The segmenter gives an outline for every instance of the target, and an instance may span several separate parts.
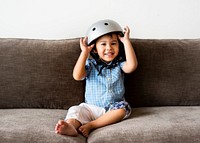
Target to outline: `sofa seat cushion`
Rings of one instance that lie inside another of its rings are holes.
[[[67,110],[45,109],[0,109],[0,142],[5,143],[36,143],[81,143],[86,142],[86,140],[83,136],[79,135],[78,137],[72,137],[60,135],[55,133],[54,130],[55,125],[59,119],[64,119],[65,116],[67,112]]]
[[[199,134],[200,128],[200,107],[194,106],[189,106],[185,107],[181,106],[171,107],[156,107],[136,108],[134,109],[130,118],[119,123],[104,127],[98,129],[93,131],[90,135],[88,139],[88,143],[123,143],[121,142],[128,143],[173,143],[177,142],[186,143],[193,143],[200,142],[200,138]]]

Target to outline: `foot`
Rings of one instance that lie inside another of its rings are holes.
[[[90,132],[93,128],[91,124],[90,126],[89,122],[88,124],[82,125],[79,129],[80,132],[86,137],[88,137]]]
[[[77,136],[78,134],[77,130],[75,128],[72,124],[65,122],[64,120],[60,120],[56,125],[55,129],[55,133],[64,135],[73,136]]]

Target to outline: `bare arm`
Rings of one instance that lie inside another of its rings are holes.
[[[94,46],[95,45],[87,46],[86,41],[87,41],[87,37],[83,38],[81,38],[80,41],[80,46],[82,51],[78,59],[73,71],[73,76],[75,80],[83,80],[81,79],[85,78],[86,74],[85,66],[87,58],[88,58],[90,52]]]
[[[125,27],[125,32],[124,37],[120,37],[119,35],[119,38],[124,45],[125,51],[126,60],[122,68],[122,70],[126,73],[130,73],[134,71],[137,67],[138,64],[136,56],[132,45],[129,38],[130,31],[128,26]]]

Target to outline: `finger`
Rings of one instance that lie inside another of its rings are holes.
[[[89,46],[90,49],[94,48],[95,44],[93,44]]]
[[[80,38],[80,43],[83,43],[83,37]]]
[[[124,30],[127,32],[131,31],[130,30],[128,26],[125,26]]]
[[[84,46],[83,38],[80,38],[80,45],[81,47]]]
[[[83,41],[85,45],[87,45],[87,41],[88,37],[86,37],[88,36],[84,37]]]
[[[118,39],[122,42],[122,38],[124,38],[120,35],[118,35]]]
[[[127,26],[123,29],[125,29],[124,34],[125,35],[129,35],[130,31],[129,27]]]
[[[129,34],[130,30],[130,29],[127,25],[126,27],[126,30]]]
[[[80,46],[82,43],[82,39],[84,38],[80,38]]]
[[[123,33],[119,33],[117,34],[118,38],[124,37],[124,31]]]

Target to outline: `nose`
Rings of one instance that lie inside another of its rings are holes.
[[[106,47],[106,50],[111,50],[112,49],[112,45],[108,44]]]

